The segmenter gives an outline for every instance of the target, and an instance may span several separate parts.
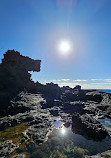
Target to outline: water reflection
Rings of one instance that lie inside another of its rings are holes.
[[[72,124],[68,122],[65,123],[59,122],[59,127],[53,130],[52,134],[50,135],[53,135],[54,134],[57,138],[62,139],[61,141],[65,141],[64,140],[67,141],[65,142],[70,141],[74,143],[74,147],[75,146],[85,149],[89,151],[89,155],[97,154],[98,153],[103,152],[110,149],[111,145],[111,137],[107,137],[104,139],[100,141],[89,140],[85,138],[88,136],[85,137],[79,134],[73,133],[72,128]],[[60,133],[65,137],[59,137],[62,136],[58,133]],[[109,120],[104,120],[107,121]],[[111,121],[110,124],[111,126]],[[111,128],[110,129],[111,131]],[[50,136],[49,137],[50,139]]]
[[[63,136],[66,132],[65,128],[63,126],[61,129],[61,134],[63,134]]]
[[[103,119],[98,119],[98,120],[108,131],[111,136],[111,119],[107,118]]]
[[[55,121],[54,124],[54,129],[50,135],[49,134],[48,140],[44,143],[40,145],[34,144],[36,143],[31,143],[25,146],[27,147],[20,149],[19,149],[16,151],[20,154],[21,153],[25,153],[28,155],[25,157],[30,158],[61,158],[59,157],[66,158],[72,158],[70,157],[79,158],[77,157],[82,158],[86,155],[94,155],[107,150],[110,149],[111,145],[111,138],[107,137],[107,138],[97,142],[92,140],[88,140],[84,137],[81,135],[73,133],[71,127],[72,129],[72,124],[68,122],[65,123],[60,121]]]

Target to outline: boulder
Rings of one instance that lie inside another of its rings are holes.
[[[99,124],[101,123],[89,115],[85,114],[84,115],[80,115],[77,113],[73,115],[72,120],[72,131],[75,133],[80,134],[87,138],[88,139],[92,139],[97,141],[101,141],[103,139],[107,137],[105,136],[109,136],[109,135],[107,131],[102,125],[103,124]]]
[[[83,114],[84,112],[84,108],[83,110],[84,106],[84,103],[76,102],[65,102],[63,105],[63,111],[66,113],[70,113],[71,114],[77,112],[75,113]]]
[[[86,93],[86,99],[92,101],[96,101],[94,102],[100,103],[102,101],[103,97],[104,96],[100,95],[102,94],[97,91],[92,91],[94,92],[90,92]]]

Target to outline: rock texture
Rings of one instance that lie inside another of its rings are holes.
[[[82,90],[80,85],[73,88],[68,87],[68,86],[60,88],[57,84],[49,83],[45,85],[41,84],[38,82],[34,83],[34,82],[30,80],[31,75],[27,71],[40,71],[40,60],[33,60],[30,58],[22,56],[19,52],[13,51],[7,51],[0,65],[0,126],[0,131],[4,131],[8,127],[12,127],[22,123],[27,123],[28,127],[22,134],[23,137],[19,141],[18,143],[13,144],[10,140],[6,141],[0,143],[0,157],[5,157],[12,153],[15,149],[19,147],[19,145],[28,140],[29,140],[38,144],[45,142],[48,138],[48,136],[55,126],[54,122],[59,120],[64,123],[64,127],[68,128],[72,124],[72,132],[77,133],[82,135],[88,139],[99,141],[110,135],[107,131],[97,119],[98,118],[111,118],[111,94],[106,93],[95,90]],[[23,155],[18,155],[18,157],[23,157]]]
[[[80,134],[87,138],[88,139],[92,139],[98,141],[100,141],[106,137],[107,134],[108,136],[108,133],[106,129],[100,124],[101,123],[89,115],[87,114],[83,114],[85,115],[80,116],[80,114],[76,113],[76,114],[72,116],[72,131],[75,133]]]
[[[6,157],[16,149],[19,147],[11,142],[13,141],[8,140],[10,141],[6,141],[2,143],[0,143],[0,157],[3,158],[1,157]]]
[[[40,65],[41,61],[39,60],[34,60],[28,57],[27,57],[20,55],[20,53],[14,50],[8,50],[4,55],[4,59],[3,57],[2,62],[0,65],[0,110],[0,115],[1,117],[4,113],[6,116],[6,112],[5,114],[7,108],[10,103],[10,99],[11,99],[16,96],[19,92],[25,89],[29,91],[33,90],[34,84],[30,79],[31,76],[30,73],[27,72],[32,71],[40,71]]]
[[[84,158],[111,158],[111,150],[108,150],[108,151],[101,153],[100,153],[96,155],[91,156],[87,156]]]

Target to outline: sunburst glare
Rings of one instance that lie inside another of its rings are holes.
[[[63,136],[66,132],[64,128],[61,128],[61,134],[63,134]]]
[[[72,45],[71,45],[70,41],[69,41],[63,40],[65,41],[61,41],[58,45],[58,49],[60,54],[65,55],[66,55],[66,56],[70,54],[72,49]]]

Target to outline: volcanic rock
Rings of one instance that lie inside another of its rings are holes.
[[[80,134],[84,136],[88,139],[92,139],[98,141],[103,140],[101,139],[107,138],[105,137],[110,135],[108,134],[107,130],[100,124],[101,123],[89,115],[88,114],[80,115],[77,113],[73,115],[72,118],[72,130],[75,134],[76,133]]]

